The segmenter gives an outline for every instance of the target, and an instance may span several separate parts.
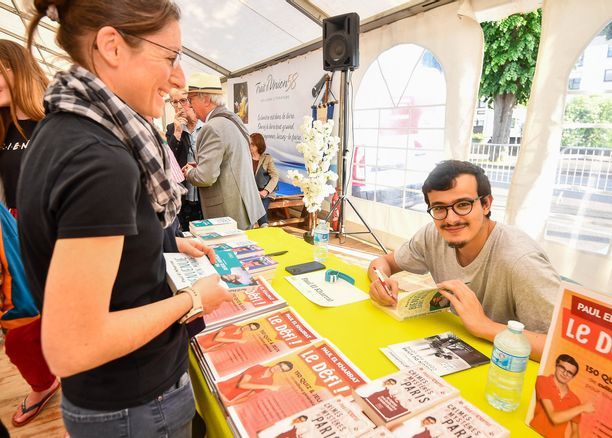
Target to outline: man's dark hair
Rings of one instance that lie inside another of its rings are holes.
[[[576,373],[573,375],[575,376],[578,372],[580,368],[579,365],[575,359],[571,356],[567,354],[561,354],[556,358],[555,365],[558,366],[560,362],[564,362],[572,365],[576,367]]]
[[[434,190],[439,191],[445,191],[455,187],[455,180],[459,175],[466,174],[474,175],[477,182],[477,192],[479,196],[491,195],[491,188],[489,180],[483,168],[467,161],[451,160],[446,160],[437,164],[435,168],[430,173],[422,186],[422,190],[426,204],[430,207],[428,193]],[[491,212],[489,211],[486,218],[490,218]]]

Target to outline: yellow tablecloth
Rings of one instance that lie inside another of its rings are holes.
[[[268,252],[288,250],[286,255],[274,257],[279,264],[272,286],[321,336],[330,340],[358,367],[370,378],[375,379],[398,370],[380,351],[379,347],[451,331],[485,354],[491,356],[492,344],[474,337],[465,330],[459,318],[448,312],[434,314],[399,322],[374,307],[369,300],[334,308],[319,307],[308,300],[285,279],[285,266],[313,260],[313,247],[302,240],[292,236],[277,228],[264,228],[247,232],[249,239],[254,240]],[[521,404],[518,410],[512,413],[501,412],[488,405],[484,395],[488,369],[487,365],[445,376],[446,380],[460,390],[463,397],[474,404],[512,432],[512,436],[539,436],[525,424],[526,412],[536,379],[538,363],[530,361],[527,370]],[[190,352],[190,371],[195,392],[197,409],[206,422],[209,437],[232,437],[223,412],[208,388],[199,369],[194,355]],[[364,268],[348,265],[330,253],[326,266],[350,274],[356,281],[356,286],[365,291],[369,290],[369,282]]]

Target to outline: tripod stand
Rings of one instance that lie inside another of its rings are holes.
[[[341,110],[340,115],[340,128],[342,132],[341,140],[342,148],[342,153],[340,189],[340,194],[336,202],[332,205],[328,214],[325,220],[328,222],[334,211],[339,207],[338,231],[331,231],[331,233],[336,234],[342,244],[347,235],[367,234],[371,235],[386,255],[387,251],[385,247],[375,234],[349,198],[347,194],[347,187],[348,183],[347,170],[352,168],[353,158],[353,154],[349,159],[348,136],[348,116],[349,112],[348,97],[348,88],[350,83],[347,70],[341,70],[341,76],[340,99]],[[367,231],[350,232],[346,233],[344,224],[345,216],[345,207],[347,204],[351,207],[362,223],[367,229]]]

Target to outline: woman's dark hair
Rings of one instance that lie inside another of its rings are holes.
[[[171,21],[180,19],[180,11],[177,5],[168,0],[33,0],[34,9],[32,19],[28,28],[28,46],[30,50],[34,40],[34,34],[40,21],[47,13],[48,7],[53,5],[57,8],[59,26],[56,39],[59,46],[65,50],[74,62],[82,66],[92,68],[91,62],[94,46],[93,35],[104,26],[110,26],[120,31],[129,45],[135,48],[143,42],[130,36],[142,36],[160,31]]]
[[[250,133],[250,138],[253,145],[255,145],[259,154],[263,154],[264,153],[266,149],[266,145],[265,140],[262,134],[258,133],[252,133],[251,135]]]
[[[48,83],[48,79],[32,55],[22,46],[10,40],[0,39],[0,74],[5,81],[7,90],[10,95],[10,104],[4,108],[0,108],[0,140],[4,140],[11,123],[16,127],[25,141],[26,135],[19,123],[17,116],[18,109],[22,111],[28,119],[38,121],[44,117],[43,96]],[[10,80],[8,72],[10,70],[12,74],[12,80]]]
[[[479,197],[487,195],[491,195],[491,188],[489,180],[484,171],[481,167],[466,161],[452,160],[446,160],[437,164],[428,176],[423,185],[422,190],[426,204],[430,207],[428,193],[432,191],[445,191],[455,187],[455,180],[459,175],[466,174],[474,175],[477,182],[477,192]],[[489,219],[491,211],[485,216]]]

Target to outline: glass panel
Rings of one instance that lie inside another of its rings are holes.
[[[605,82],[605,71],[608,64],[608,48],[612,42],[610,39],[612,22],[594,38],[581,55],[571,75],[568,85],[559,160],[557,166],[553,200],[551,204],[545,230],[545,239],[564,244],[570,247],[599,254],[608,254],[610,247],[610,231],[612,227],[612,83]]]
[[[355,142],[356,146],[352,171],[352,195],[399,207],[422,211],[426,210],[421,191],[421,186],[431,169],[444,158],[444,137],[446,86],[443,72],[438,62],[431,52],[413,44],[401,44],[381,54],[365,73],[356,97],[356,119]],[[374,157],[371,153],[372,146],[378,152]],[[431,88],[437,89],[432,93]]]
[[[379,110],[358,110],[353,112],[353,124],[354,128],[378,128],[379,122]]]

